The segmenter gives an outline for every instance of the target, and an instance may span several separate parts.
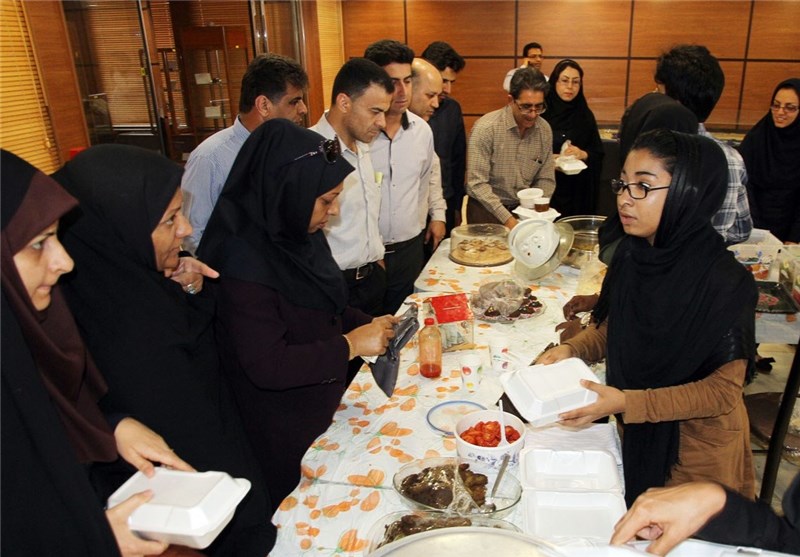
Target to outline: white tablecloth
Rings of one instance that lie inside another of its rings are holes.
[[[502,394],[496,372],[491,370],[487,344],[488,335],[504,335],[510,339],[513,353],[521,361],[530,361],[549,343],[559,339],[554,327],[563,320],[561,307],[575,292],[578,279],[578,270],[561,267],[530,286],[546,306],[542,315],[508,324],[475,322],[476,351],[484,360],[484,377],[477,392],[468,394],[461,384],[457,353],[446,353],[443,358],[443,373],[438,379],[423,378],[418,371],[416,338],[411,340],[402,352],[399,376],[393,396],[388,399],[378,387],[366,365],[356,377],[346,392],[328,430],[315,441],[304,457],[302,465],[303,481],[282,503],[272,520],[278,527],[278,538],[272,556],[315,555],[343,555],[356,557],[366,554],[369,530],[383,515],[407,509],[392,487],[393,474],[403,465],[415,459],[456,454],[454,439],[443,436],[431,428],[426,421],[427,412],[438,403],[449,400],[474,400],[486,406],[493,405]],[[465,267],[449,261],[446,241],[426,266],[416,283],[418,291],[409,300],[419,303],[428,296],[444,292],[471,292],[486,278],[510,274],[511,265],[488,268]],[[604,449],[615,455],[622,474],[619,440],[614,424],[596,424],[578,431],[555,426],[527,431],[526,445],[557,449]],[[523,527],[520,506],[505,519]],[[692,546],[693,555],[720,555],[719,551],[697,549],[707,545]]]

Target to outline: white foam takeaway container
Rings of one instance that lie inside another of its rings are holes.
[[[615,524],[626,512],[625,501],[620,493],[610,492],[578,492],[525,490],[522,501],[522,510],[524,514],[524,531],[533,536],[540,537],[555,543],[569,539],[581,539],[605,544],[611,538]]]
[[[247,479],[236,479],[223,472],[185,472],[158,467],[153,478],[148,478],[140,472],[136,473],[108,498],[108,508],[113,507],[137,493],[147,490],[153,490],[153,498],[135,510],[129,517],[129,528],[144,538],[201,549],[209,546],[232,518],[238,505],[252,486]]]
[[[550,491],[605,491],[622,492],[622,485],[615,458],[611,453],[603,450],[556,450],[530,447],[523,449],[520,455],[520,478],[523,488]]]
[[[560,413],[591,404],[597,400],[597,394],[581,386],[580,380],[585,379],[595,382],[600,382],[598,378],[580,358],[570,358],[548,365],[536,365],[515,370],[501,376],[500,380],[505,392],[521,415],[535,428],[556,422]]]

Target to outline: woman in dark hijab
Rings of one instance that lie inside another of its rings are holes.
[[[800,119],[798,113],[800,90],[800,79],[792,78],[781,82],[773,92],[770,110],[747,134],[740,146],[740,151],[744,159],[748,175],[748,200],[755,227],[769,230],[783,242],[800,242]]]
[[[553,153],[557,154],[561,153],[563,144],[570,140],[571,146],[564,150],[564,155],[572,156],[586,163],[588,167],[576,175],[568,175],[556,169],[556,181],[557,185],[550,204],[564,216],[594,214],[597,189],[604,153],[603,147],[595,117],[585,99],[583,87],[584,72],[578,63],[570,59],[565,59],[557,63],[550,77],[551,87],[546,97],[547,110],[543,117],[551,126],[553,133]]]
[[[326,140],[321,136],[280,118],[262,124],[248,139],[239,154],[202,239],[198,254],[221,274],[217,295],[219,336],[223,360],[269,488],[273,504],[277,506],[299,483],[301,458],[315,438],[327,429],[346,387],[348,362],[357,356],[382,354],[392,334],[392,317],[374,318],[347,305],[346,285],[322,231],[330,216],[338,214],[338,197],[343,179],[354,169],[338,154],[338,139]]]
[[[134,415],[160,432],[175,450],[201,471],[214,470],[249,479],[253,487],[224,531],[206,551],[212,555],[264,556],[274,543],[275,529],[270,523],[267,496],[230,391],[220,371],[220,363],[213,335],[211,300],[202,295],[189,295],[178,282],[166,278],[179,264],[180,241],[191,233],[191,227],[181,212],[180,181],[183,169],[164,157],[139,148],[105,144],[83,151],[54,175],[80,202],[80,213],[65,223],[63,242],[77,262],[77,270],[64,282],[65,294],[89,348],[110,386],[109,394],[102,402],[106,411]],[[110,469],[96,472],[97,479],[113,489],[129,472]]]
[[[77,204],[57,183],[15,155],[3,150],[0,155],[2,178],[2,230],[0,234],[2,287],[2,448],[2,555],[7,556],[54,555],[82,557],[162,553],[167,544],[139,539],[126,526],[128,515],[152,496],[141,493],[105,513],[89,481],[87,467],[97,462],[111,462],[118,458],[117,450],[148,475],[154,473],[150,459],[183,469],[192,469],[170,452],[161,438],[131,418],[123,418],[113,430],[96,403],[106,393],[106,384],[88,354],[57,283],[60,276],[71,271],[74,263],[56,237],[59,219]]]
[[[622,170],[622,180],[613,182],[619,215],[625,234],[617,249],[602,288],[594,316],[600,326],[590,327],[542,356],[538,363],[550,363],[573,355],[591,361],[607,358],[607,386],[582,381],[583,386],[598,393],[598,402],[560,415],[563,423],[577,426],[616,413],[622,432],[627,504],[648,488],[700,480],[715,480],[751,498],[755,492],[747,413],[743,403],[742,388],[753,362],[756,291],[752,276],[735,259],[709,221],[722,202],[726,189],[727,165],[723,152],[710,138],[656,129],[638,137]]]

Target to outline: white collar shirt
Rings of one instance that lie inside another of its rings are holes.
[[[414,238],[425,228],[427,217],[444,222],[445,218],[446,203],[443,198],[438,158],[434,153],[433,135],[429,125],[420,117],[406,110],[403,119],[403,124],[391,139],[382,131],[371,144],[371,154],[374,167],[381,180],[381,207],[379,223],[381,235],[386,244],[393,244]]]
[[[370,145],[356,141],[357,152],[352,151],[339,139],[342,156],[356,169],[344,179],[343,189],[338,198],[340,208],[339,215],[331,217],[324,231],[334,258],[342,271],[380,260],[384,255],[384,247],[378,226],[381,201],[381,186],[376,177],[370,154]],[[337,134],[328,121],[326,112],[312,129],[330,140]]]

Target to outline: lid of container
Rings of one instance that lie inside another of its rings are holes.
[[[156,467],[154,476],[150,479],[140,472],[136,473],[108,498],[108,508],[115,506],[137,493],[147,490],[153,490],[153,498],[135,510],[129,517],[128,523],[132,531],[197,536],[211,531],[227,519],[252,486],[247,479],[235,479],[224,472],[186,472]]]
[[[452,229],[457,235],[471,237],[484,237],[488,236],[497,237],[507,237],[509,233],[508,228],[501,224],[483,223],[481,224],[471,224],[461,225]]]
[[[559,232],[553,223],[542,219],[529,219],[518,223],[511,232],[509,236],[509,248],[514,258],[530,267],[539,267],[548,261],[555,252],[559,242]]]
[[[515,370],[501,376],[500,380],[505,392],[518,411],[532,426],[537,427],[556,422],[560,413],[587,405],[596,401],[598,394],[581,386],[579,380],[584,379],[600,383],[599,379],[580,358],[569,358],[549,365],[537,365]]]
[[[424,321],[424,325],[429,326],[431,326],[435,324],[435,322],[434,318],[430,317],[426,317]]]

